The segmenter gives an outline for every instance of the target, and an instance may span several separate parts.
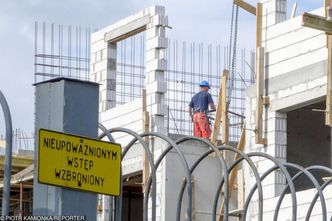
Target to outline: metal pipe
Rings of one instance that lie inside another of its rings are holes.
[[[326,215],[326,206],[325,199],[323,195],[322,191],[318,182],[315,178],[309,171],[309,169],[305,169],[302,167],[295,164],[289,163],[285,163],[285,166],[294,169],[299,170],[299,171],[296,175],[292,177],[292,181],[294,184],[294,181],[300,177],[302,175],[306,175],[307,177],[312,183],[317,190],[317,192],[319,195],[321,202],[322,207],[322,211],[323,221],[325,221],[327,220]],[[289,185],[287,184],[282,193],[279,197],[274,215],[274,220],[277,221],[282,201],[284,199],[286,192],[287,194],[288,187]],[[308,215],[305,220],[308,221],[309,219]]]
[[[314,165],[315,166],[311,166],[305,169],[312,170],[318,170],[327,172],[331,174],[332,174],[332,170],[329,168],[324,166],[320,166]],[[315,195],[315,196],[312,201],[308,210],[307,217],[310,217],[312,211],[314,207],[315,203],[319,196],[319,195],[318,191]],[[322,191],[324,190],[326,186],[332,182],[332,179],[328,179],[330,180],[325,181],[323,185],[320,187]],[[332,221],[332,217],[331,215],[331,219]]]
[[[229,151],[240,154],[240,158],[232,164],[230,168],[228,169],[228,173],[230,173],[234,167],[240,163],[243,160],[247,161],[247,162],[252,170],[256,180],[256,185],[257,183],[258,187],[259,205],[259,220],[262,220],[262,215],[263,207],[262,205],[263,193],[261,181],[260,182],[258,171],[253,162],[243,151],[227,145],[223,145],[225,146],[220,146],[216,147],[220,150],[225,151]],[[228,177],[227,180],[222,179],[215,194],[213,207],[212,220],[216,220],[217,208],[220,192],[222,188],[224,182],[228,182]],[[224,214],[228,214],[228,210],[227,212],[225,208],[224,210]],[[226,193],[226,187],[225,190],[226,195],[228,195],[228,190]],[[228,201],[224,200],[225,204]],[[227,217],[227,215],[223,218]]]
[[[107,135],[109,133],[118,132],[123,132],[133,136],[134,138],[124,149],[121,158],[122,156],[122,160],[126,154],[135,142],[138,140],[143,147],[148,156],[148,160],[151,168],[151,175],[153,180],[152,203],[152,221],[155,221],[156,214],[155,210],[156,206],[156,175],[154,163],[152,154],[142,138],[143,136],[138,135],[137,133],[131,130],[123,128],[114,128],[109,130],[108,129],[108,133],[105,133],[105,132],[99,136],[99,139],[101,139]],[[120,221],[121,219],[121,210],[122,192],[120,196],[116,198],[116,221]],[[148,218],[147,213],[144,212],[145,210],[143,212],[143,220],[146,221]],[[120,187],[122,191],[122,188],[123,184],[121,178],[120,183]],[[148,194],[144,194],[144,198],[148,198]],[[121,170],[121,176],[122,174],[122,168]]]
[[[21,180],[20,185],[20,199],[19,203],[20,213],[19,211],[21,217],[22,216],[24,215],[23,210],[23,183]]]
[[[172,140],[168,137],[162,134],[161,134],[154,132],[147,132],[141,134],[141,137],[150,136],[158,137],[167,142],[173,148],[174,148],[179,158],[185,172],[186,179],[191,180],[191,176],[188,163],[185,158],[183,153],[181,151],[177,144]],[[192,221],[192,186],[191,182],[188,182],[188,210],[187,208],[188,220],[191,221]],[[156,167],[155,170],[157,169]]]
[[[267,159],[270,160],[277,165],[284,175],[289,185],[291,193],[293,206],[292,209],[292,220],[296,221],[297,213],[297,201],[296,196],[294,183],[293,183],[291,178],[285,166],[275,158],[268,155],[264,153],[257,152],[247,153],[248,158],[249,157],[262,157]],[[255,183],[255,185],[250,191],[247,197],[247,199],[244,206],[243,215],[243,220],[246,220],[246,218],[250,201],[255,191],[256,191],[257,186]],[[261,179],[264,178],[264,173]],[[260,200],[260,205],[262,201],[263,200]]]
[[[4,177],[3,182],[4,186],[3,189],[2,210],[2,216],[7,216],[9,213],[10,188],[11,171],[12,161],[12,123],[11,116],[8,104],[2,92],[0,90],[0,102],[3,110],[5,122],[6,130],[6,149],[5,156],[4,173]]]

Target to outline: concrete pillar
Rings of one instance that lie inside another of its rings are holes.
[[[35,126],[37,136],[35,142],[35,161],[34,166],[38,169],[38,130],[42,128],[70,133],[93,138],[97,138],[98,134],[98,95],[99,91],[98,84],[94,83],[62,78],[60,78],[36,84],[36,103]],[[41,184],[38,183],[38,170],[35,168],[34,177],[34,188],[33,193],[34,197],[33,204],[33,211],[34,215],[54,215],[58,216],[65,215],[75,215],[86,216],[86,220],[92,221],[96,221],[96,213],[97,197],[95,193],[84,192],[53,186]]]
[[[165,14],[165,8],[160,6],[153,6],[144,10],[148,11],[151,17],[151,22],[147,25],[146,36],[146,77],[147,100],[148,110],[150,114],[151,118],[150,130],[157,132],[166,133],[166,128],[164,124],[166,113],[167,115],[167,105],[165,105],[165,94],[167,90],[167,86],[165,73],[167,68],[167,62],[165,54],[166,50],[168,46],[168,40],[165,33],[165,28],[168,24],[168,18]]]

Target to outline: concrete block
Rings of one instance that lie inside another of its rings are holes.
[[[107,90],[107,83],[105,80],[103,84],[100,84],[99,89],[100,92],[106,90]]]
[[[152,27],[147,29],[145,33],[146,33],[146,38],[147,40],[158,36],[163,37],[167,36],[165,34],[165,27],[163,26],[154,26]]]
[[[148,13],[152,16],[157,14],[164,15],[165,15],[165,7],[163,6],[153,5],[155,6],[152,6],[147,9]]]
[[[165,37],[156,37],[154,38],[148,39],[146,42],[146,49],[147,51],[155,48],[162,48],[164,49],[168,47],[168,39]]]
[[[299,68],[303,67],[303,64],[309,65],[317,63],[326,60],[327,56],[327,51],[325,47],[323,48],[324,47],[321,48],[310,52],[305,54],[290,58],[281,62],[273,64],[270,64],[268,68],[270,78],[282,75],[282,74],[299,69]]]
[[[101,84],[105,83],[104,82],[102,79],[102,77],[101,72],[96,72],[96,82],[100,83]],[[106,84],[106,81],[105,82]]]
[[[264,28],[268,28],[277,24],[277,15],[275,11],[270,11],[266,14],[267,13],[263,13],[262,27]]]
[[[117,60],[112,58],[109,58],[105,61],[107,61],[107,64],[106,69],[109,71],[116,71],[117,65]]]
[[[154,47],[153,49],[146,51],[146,61],[149,61],[154,60],[159,58],[159,51],[161,50],[156,50]]]
[[[166,16],[159,14],[157,14],[151,17],[151,23],[149,25],[153,26],[151,27],[156,26],[167,26],[168,24],[168,16]]]
[[[134,131],[141,130],[142,130],[142,112],[139,110],[138,110],[131,113],[127,113],[116,117],[113,117],[107,120],[108,121],[109,121],[113,128],[114,127],[125,127],[129,125],[133,124],[136,122],[140,122],[139,126],[134,127],[132,126],[131,128],[136,130]]]
[[[105,42],[102,40],[100,41],[98,41],[91,44],[90,53],[95,53],[102,50],[107,49],[107,42]]]
[[[283,118],[276,118],[275,121],[275,126],[276,124],[275,130],[277,131],[286,132],[287,130],[287,120]]]
[[[317,87],[319,87],[326,84],[327,80],[327,76],[324,76],[324,77],[316,79],[312,81],[309,81],[308,83],[308,87],[309,89]]]
[[[153,82],[147,85],[146,88],[147,94],[158,93],[166,93],[167,91],[167,84],[166,82],[162,82],[156,81],[154,82]]]
[[[285,159],[287,156],[287,147],[286,145],[276,144],[275,145],[275,152],[274,156],[277,158]]]
[[[293,86],[291,88],[290,94],[293,94],[300,93],[308,89],[308,84],[306,83],[302,84],[301,84]]]
[[[100,102],[99,111],[103,112],[112,108],[115,106],[115,101],[108,100],[104,100]]]
[[[97,51],[95,54],[96,58],[94,59],[96,59],[96,63],[101,61],[102,59],[102,51]]]
[[[91,35],[91,44],[95,43],[99,41],[102,41],[104,37],[104,36],[101,32],[97,31],[98,32],[93,32]]]
[[[326,85],[318,87],[302,92],[278,99],[273,100],[273,101],[270,105],[270,110],[273,111],[290,110],[295,109],[309,105],[317,102],[324,98],[325,95],[326,97]]]
[[[153,83],[153,82],[157,81],[161,82],[165,82],[166,78],[165,76],[165,72],[163,71],[151,71],[146,74],[146,78],[147,84]]]
[[[141,111],[142,106],[141,102],[143,101],[141,99],[137,99],[135,100],[122,105],[119,105],[114,108],[110,110],[109,110],[101,115],[101,120],[104,121],[120,116],[125,115],[123,114],[131,113],[135,111]]]
[[[117,57],[117,45],[112,43],[108,43],[107,53],[107,57],[110,58],[116,59]]]
[[[90,64],[93,63],[97,62],[96,61],[96,53],[91,53],[90,56]]]
[[[106,74],[106,78],[109,79],[116,79],[117,72],[115,71],[117,70],[107,70]]]
[[[116,79],[107,79],[107,90],[111,90],[116,91]]]
[[[100,95],[101,99],[104,100],[115,100],[116,98],[116,91],[109,90],[105,90],[101,92]]]
[[[96,82],[96,73],[90,73],[89,76],[89,80],[93,82]]]
[[[153,94],[149,94],[147,97],[147,103],[151,104],[158,103],[165,103],[165,94],[163,93],[151,93]]]
[[[299,41],[293,42],[295,41],[288,42],[290,41],[284,39],[283,44],[282,42],[283,47],[269,52],[268,55],[269,64],[273,64],[278,63],[291,58],[308,53],[310,53],[313,51],[317,50],[326,46],[326,37],[323,35],[319,34],[310,38]],[[282,37],[281,40],[283,40]]]
[[[311,29],[303,27],[299,27],[289,32],[282,34],[276,36],[270,39],[267,40],[269,41],[265,44],[265,48],[267,52],[273,51],[279,49],[286,48],[284,47],[295,45],[293,44],[299,43],[303,41],[310,41],[314,38],[325,35],[320,31],[314,30],[316,29]]]
[[[287,143],[287,135],[286,131],[284,132],[279,131],[275,131],[274,136],[275,136],[275,140],[276,144],[286,145]]]
[[[100,72],[107,69],[107,60],[104,60],[94,63],[93,71],[94,73],[99,72]]]
[[[155,59],[166,59],[166,49],[161,49],[153,48],[151,49],[146,51],[146,60],[147,62],[151,61]]]
[[[167,60],[163,59],[154,59],[156,60],[152,60],[148,62],[146,62],[146,71],[147,73],[153,71],[162,71],[167,70]]]
[[[128,36],[128,34],[133,32],[137,32],[137,30],[140,30],[148,24],[149,24],[150,20],[150,18],[149,16],[145,16],[141,17],[137,16],[138,17],[129,17],[117,28],[105,33],[104,41],[112,42],[119,41],[117,40],[123,38],[123,36]]]
[[[166,104],[156,103],[148,105],[148,109],[149,113],[151,116],[156,115],[163,116],[167,115],[168,109]]]
[[[269,27],[268,27],[266,35],[262,35],[267,37],[267,39],[272,39],[285,34],[304,27],[301,27],[301,17],[299,16],[294,18],[277,24]],[[324,13],[324,9],[322,8],[320,8],[309,12],[311,13],[319,15],[323,15]],[[311,32],[313,30],[309,30],[309,28],[304,28]],[[263,28],[265,27],[263,24]],[[316,31],[317,33],[320,31]]]
[[[101,74],[100,75],[102,81],[106,81],[107,79],[107,70],[103,70],[97,73]]]

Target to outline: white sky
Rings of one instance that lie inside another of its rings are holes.
[[[102,28],[145,8],[152,5],[165,5],[166,13],[169,17],[169,25],[174,28],[167,31],[167,36],[174,40],[182,40],[227,45],[229,40],[229,35],[232,4],[232,0],[166,0],[162,1],[154,0],[123,0],[119,1],[113,0],[59,0],[55,1],[45,0],[0,0],[0,89],[5,95],[10,106],[13,124],[13,128],[21,128],[29,135],[34,131],[34,90],[32,85],[34,80],[34,21],[50,23],[96,28]],[[252,49],[254,45],[255,31],[255,17],[240,9],[239,20],[238,47]],[[324,1],[317,0],[298,1],[298,14],[304,11],[309,11],[321,7]],[[0,110],[0,134],[5,135],[5,125],[1,107]],[[291,9],[294,0],[288,0],[288,14]],[[255,4],[256,0],[247,0],[250,4]]]

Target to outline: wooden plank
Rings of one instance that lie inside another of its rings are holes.
[[[332,34],[332,23],[331,21],[327,21],[325,17],[304,12],[302,15],[302,26],[311,28],[323,31],[329,34]]]
[[[327,66],[328,64],[327,70],[328,68],[327,79],[327,87],[326,106],[326,125],[332,126],[332,36],[330,35],[328,35],[328,59]]]
[[[270,102],[269,96],[263,96],[263,105],[267,106],[268,104],[269,106]]]
[[[263,122],[262,118],[263,114],[263,103],[264,83],[264,48],[262,47],[258,47],[256,51],[256,72],[257,76],[256,81],[256,103],[255,124],[255,132],[256,130],[255,136],[255,140],[256,144],[264,144],[263,141],[262,137],[263,131]]]
[[[297,2],[294,2],[293,4],[291,13],[290,18],[294,18],[296,15],[297,6]]]
[[[332,6],[332,0],[324,0],[324,4],[325,12],[324,10],[325,15],[325,17],[326,19],[328,15],[327,12],[327,8]],[[328,48],[328,36],[326,36],[326,48]]]
[[[235,179],[237,175],[239,167],[239,165],[237,165],[231,172],[229,178],[229,198],[231,198],[232,193],[235,182]],[[246,131],[246,124],[243,125],[241,136],[237,148],[241,151],[243,151],[245,146],[245,142],[246,138],[245,139]],[[224,201],[222,201],[219,214],[223,214],[224,210]],[[236,153],[232,162],[234,162],[238,159],[240,158],[240,154]],[[223,216],[221,215],[219,215],[218,221],[222,221],[223,220]]]
[[[18,167],[25,168],[29,166],[33,163],[33,157],[31,156],[13,156],[12,161],[12,167]],[[4,166],[4,162],[5,158],[4,156],[0,156],[0,167],[2,167]]]
[[[238,187],[237,192],[238,204],[238,208],[243,208],[244,206],[244,197],[245,199],[244,190],[244,178],[243,169],[239,169],[238,171],[237,178],[237,185]]]
[[[221,98],[221,110],[222,114],[221,119],[223,124],[222,127],[222,144],[227,144],[228,142],[229,136],[228,131],[229,133],[229,125],[227,107],[227,103],[226,99],[227,97],[226,93],[227,85],[228,71],[226,70],[225,69],[222,78],[222,86],[221,91],[222,89]]]
[[[256,12],[256,48],[258,47],[262,47],[262,18],[263,10],[262,3],[257,3]]]
[[[223,101],[223,93],[225,93],[225,98],[226,96],[226,84],[222,83],[225,81],[227,82],[228,70],[224,69],[223,72],[223,74],[220,83],[220,88],[218,98],[218,102],[216,110],[215,120],[213,129],[212,133],[211,142],[215,145],[217,145],[219,131],[220,129],[220,123],[222,116],[223,104],[225,104]],[[226,77],[226,81],[225,79]]]
[[[236,0],[232,1],[237,5],[250,13],[254,15],[256,15],[256,8],[250,4],[242,0]]]
[[[143,132],[148,132],[149,130],[149,114],[147,110],[147,98],[146,89],[143,89],[142,92],[142,114],[143,128]],[[148,182],[150,170],[149,165],[148,157],[147,153],[144,152],[143,157],[143,178],[142,176],[143,188],[147,182]],[[144,140],[147,145],[149,144],[149,142],[148,137],[145,137]]]

